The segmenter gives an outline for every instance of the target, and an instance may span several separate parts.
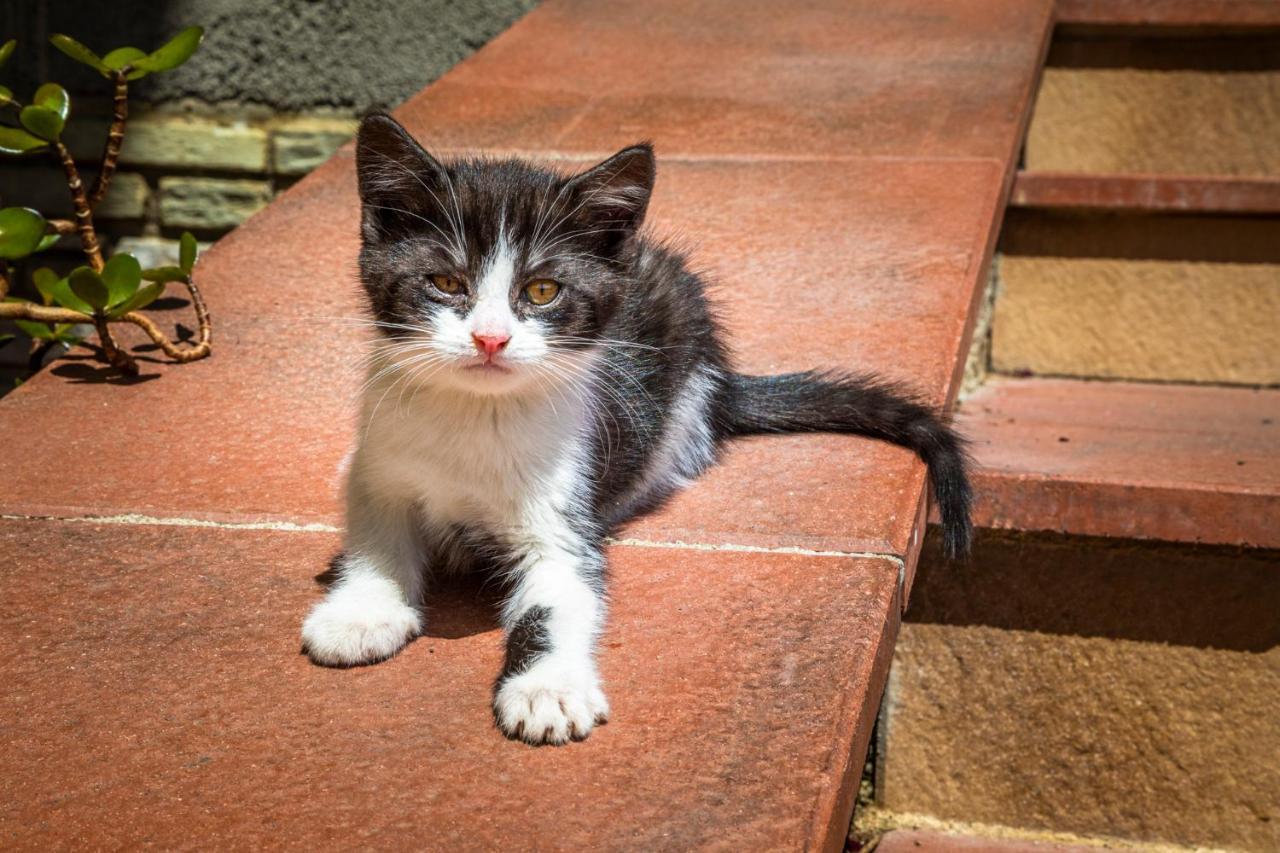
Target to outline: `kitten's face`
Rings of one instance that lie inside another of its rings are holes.
[[[493,162],[471,161],[442,165],[421,148],[401,126],[385,115],[366,118],[359,132],[357,153],[362,211],[361,276],[385,341],[384,353],[404,370],[406,381],[442,385],[489,396],[552,387],[586,366],[626,284],[623,268],[647,205],[655,170],[649,146],[630,147],[585,173],[567,179],[517,161]]]

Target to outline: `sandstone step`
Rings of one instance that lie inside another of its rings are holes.
[[[874,848],[875,853],[1086,853],[1099,849],[1092,846],[1033,840],[979,837],[921,830],[894,830],[882,836]]]
[[[993,379],[962,403],[958,422],[971,439],[979,470],[977,522],[986,527],[1129,538],[1280,548],[1280,390],[1047,379]]]
[[[701,846],[840,848],[922,532],[926,472],[909,453],[857,438],[813,437],[743,442],[714,473],[658,515],[633,524],[609,554],[618,583],[602,664],[616,710],[613,724],[570,748],[535,750],[504,740],[489,720],[488,691],[500,651],[492,617],[461,594],[432,608],[434,631],[387,665],[342,672],[317,668],[297,653],[297,623],[320,591],[313,581],[338,546],[337,469],[350,443],[363,334],[353,265],[358,246],[354,164],[347,148],[213,247],[196,270],[216,321],[214,357],[181,367],[146,361],[142,378],[123,383],[84,358],[68,358],[0,403],[0,434],[22,436],[22,453],[7,462],[0,556],[17,585],[3,616],[5,642],[28,653],[7,656],[7,717],[22,726],[0,764],[0,831],[23,846],[181,844],[194,831],[222,846],[260,846],[286,835],[300,846],[538,847],[679,848]],[[398,111],[408,127],[439,150],[519,151],[568,170],[644,136],[659,149],[659,182],[649,218],[656,234],[697,239],[696,263],[715,277],[740,366],[760,372],[825,364],[887,373],[941,405],[953,398],[1048,33],[1049,3],[1020,0],[850,3],[820,0],[792,13],[764,0],[647,4],[550,0]]]

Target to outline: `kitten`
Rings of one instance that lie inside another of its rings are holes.
[[[304,647],[316,663],[344,666],[376,662],[394,654],[424,629],[421,608],[429,577],[474,569],[498,572],[505,584],[506,658],[492,693],[496,723],[506,735],[539,745],[583,738],[609,714],[594,658],[606,611],[604,538],[614,527],[657,505],[713,463],[724,440],[761,432],[846,431],[902,444],[918,453],[929,466],[949,554],[962,555],[968,548],[970,495],[961,440],[927,408],[874,378],[819,372],[760,377],[734,373],[701,280],[680,254],[639,234],[655,176],[653,150],[644,144],[625,149],[594,168],[567,178],[517,160],[437,162],[388,115],[372,115],[360,127],[356,154],[362,211],[360,270],[379,336],[363,399],[359,444],[347,475],[348,531],[337,580],[302,625]]]

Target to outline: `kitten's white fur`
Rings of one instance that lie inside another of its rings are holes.
[[[418,545],[424,534],[443,538],[459,526],[482,530],[520,557],[512,569],[514,586],[504,608],[503,623],[511,627],[530,607],[546,607],[552,647],[527,669],[503,681],[493,704],[500,727],[510,735],[556,743],[584,736],[609,713],[594,662],[594,646],[604,620],[603,598],[589,586],[581,561],[589,551],[566,520],[585,493],[590,386],[563,379],[590,370],[591,352],[562,358],[555,369],[562,382],[556,387],[527,376],[548,348],[538,323],[516,319],[508,303],[514,264],[503,241],[482,276],[477,306],[464,318],[450,311],[440,312],[434,328],[413,346],[431,353],[423,368],[420,354],[389,344],[376,358],[364,396],[359,445],[352,457],[347,486],[348,533],[339,579],[303,623],[303,642],[314,659],[331,665],[356,665],[388,658],[422,630],[422,557]],[[471,333],[511,335],[503,357],[514,368],[508,373],[467,370],[476,355]]]

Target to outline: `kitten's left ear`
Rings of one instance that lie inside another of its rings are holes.
[[[581,206],[581,212],[595,224],[630,233],[639,228],[643,221],[655,179],[655,164],[652,146],[646,142],[624,149],[593,168],[571,179],[566,186],[573,204]]]

